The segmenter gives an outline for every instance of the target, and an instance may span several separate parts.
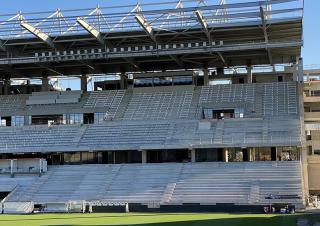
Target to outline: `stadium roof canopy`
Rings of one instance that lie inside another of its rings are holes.
[[[203,0],[180,0],[175,2],[165,2],[107,7],[98,7],[91,9],[57,10],[53,12],[37,12],[0,15],[0,74],[10,78],[17,77],[31,77],[40,76],[44,73],[51,75],[76,75],[84,73],[112,73],[136,71],[165,70],[212,67],[229,67],[242,65],[281,64],[295,62],[301,53],[302,39],[303,0],[268,0],[233,3],[227,3],[223,0],[214,5]]]

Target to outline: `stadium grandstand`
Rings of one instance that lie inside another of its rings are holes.
[[[176,1],[121,6],[97,7],[93,9],[82,9],[0,15],[0,196],[2,213],[111,211],[203,211],[228,210],[263,211],[266,206],[289,205],[302,210],[308,203],[309,192],[308,161],[304,119],[304,75],[301,54],[303,26],[303,0],[266,0],[231,3],[224,1],[180,0]],[[57,81],[73,77],[79,82],[80,89],[58,89]]]

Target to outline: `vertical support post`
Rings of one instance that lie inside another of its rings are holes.
[[[247,66],[247,83],[252,83],[253,79],[252,72],[252,66]]]
[[[10,87],[11,83],[10,79],[5,79],[4,82],[4,95],[9,95],[10,93]]]
[[[49,90],[49,82],[48,75],[44,73],[42,76],[42,80],[41,78],[42,82],[41,91],[44,92],[48,92]]]
[[[41,159],[39,159],[39,175],[41,175],[42,168]]]
[[[255,152],[256,152],[255,148],[252,148],[251,154],[252,158],[251,156],[252,161],[255,161]]]
[[[204,68],[203,70],[204,78],[204,86],[208,86],[209,84],[209,72],[208,68]]]
[[[195,149],[191,149],[191,162],[194,163],[196,162],[196,150]]]
[[[86,209],[86,202],[84,200],[82,203],[82,213],[85,213]]]
[[[192,81],[194,86],[197,86],[198,77],[198,73],[194,73],[192,77]]]
[[[292,74],[293,72],[293,81],[299,82],[297,81],[299,81],[299,77],[298,66],[297,62],[294,62],[292,66],[293,70]]]
[[[302,84],[303,84],[304,80],[303,64],[303,58],[299,58],[298,63],[298,82]]]
[[[253,161],[252,154],[252,148],[248,148],[247,151],[247,156],[248,154],[247,158],[249,162]]]
[[[147,163],[147,151],[146,150],[142,150],[141,152],[142,158],[142,163]]]
[[[126,203],[125,206],[125,212],[128,213],[130,212],[129,207],[129,203]]]
[[[228,149],[223,149],[223,157],[222,155],[223,159],[224,162],[228,162]]]
[[[13,168],[14,166],[14,161],[12,158],[10,161],[10,173],[12,178],[14,174]]]
[[[87,75],[83,74],[82,76],[81,74],[81,89],[83,92],[87,92],[87,84],[88,86],[87,81]]]
[[[123,72],[121,72],[120,77],[120,89],[126,89],[127,87],[127,78],[125,73]]]

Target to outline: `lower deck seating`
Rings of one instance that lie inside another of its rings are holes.
[[[256,205],[289,201],[280,196],[291,196],[290,203],[297,204],[302,204],[302,190],[300,162],[253,162],[231,163],[214,162],[210,163],[178,163],[144,164],[98,165],[52,166],[46,174],[40,177],[32,184],[28,186],[19,186],[8,202],[30,202],[41,203],[66,202],[73,200],[101,201],[112,203],[142,203],[147,204],[154,203],[170,205],[179,205],[184,203],[205,204],[213,205],[219,203],[249,204]],[[278,197],[273,199],[269,197]]]

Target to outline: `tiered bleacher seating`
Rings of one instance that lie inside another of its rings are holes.
[[[5,214],[28,214],[32,213],[32,212],[34,208],[34,203],[32,202],[5,202],[4,205],[3,209]]]
[[[260,189],[258,202],[253,204],[261,204],[283,202],[283,198],[271,200],[265,198],[269,196],[292,195],[297,199],[302,198],[300,164],[299,162],[279,162],[275,163],[265,162],[256,162],[252,163],[215,163],[189,164],[184,167],[179,180],[176,184],[170,203],[195,203],[208,204],[225,203],[248,204],[252,183],[257,183]],[[292,203],[298,200],[291,200]]]
[[[235,85],[223,85],[207,86],[203,86],[201,90],[200,103],[207,102],[222,103],[239,102],[243,102],[254,103],[255,96],[256,84],[237,84]]]
[[[297,88],[295,83],[289,82],[287,83],[269,83],[261,84],[263,91],[262,104],[263,102],[263,115],[266,116],[290,115],[297,115],[298,113]]]
[[[12,115],[27,115],[44,113],[47,114],[54,114],[68,112],[75,110],[80,113],[82,108],[92,108],[96,111],[107,112],[114,118],[120,107],[122,112],[117,119],[134,120],[151,120],[174,119],[194,119],[198,118],[202,107],[210,107],[218,109],[239,108],[244,109],[244,117],[248,118],[265,116],[268,117],[290,115],[294,116],[298,114],[298,107],[297,88],[295,82],[284,82],[282,83],[268,83],[246,84],[222,85],[196,87],[192,86],[156,87],[138,88],[133,90],[122,90],[98,91],[90,92],[82,95],[81,91],[55,92],[41,92],[30,95],[18,95],[0,96],[0,104],[1,116]],[[64,103],[63,107],[57,109],[56,104]],[[41,104],[46,104],[46,109],[42,108]]]
[[[280,195],[291,195],[290,202],[298,205],[302,203],[301,171],[300,162],[262,162],[228,163],[217,162],[213,163],[171,163],[149,164],[98,165],[64,166],[54,166],[50,168],[49,172],[27,187],[19,187],[16,192],[21,196],[12,195],[7,202],[31,202],[39,203],[66,202],[74,200],[101,200],[112,203],[140,203],[144,204],[155,203],[168,205],[175,204],[192,203],[209,204],[213,205],[219,203],[250,204],[258,205],[288,201],[286,197]],[[277,198],[269,200],[270,195]],[[249,197],[256,195],[254,200]]]
[[[21,111],[22,111],[25,109],[26,105],[25,106],[26,101],[29,97],[29,95],[0,95],[0,108],[1,116],[19,115]]]
[[[189,115],[196,110],[191,108],[193,98],[194,86],[186,86],[182,87],[166,87],[146,88],[134,89],[133,94],[123,118],[130,120],[150,120],[173,119],[184,119],[189,118]]]
[[[0,151],[5,152],[9,151],[18,152],[22,149],[26,152],[43,151],[47,152],[54,151],[65,151],[65,147],[69,150],[105,150],[129,150],[169,148],[189,148],[190,146],[219,147],[237,147],[245,145],[250,147],[269,146],[297,146],[301,141],[299,130],[300,126],[298,119],[283,117],[278,118],[271,118],[259,119],[255,118],[219,120],[206,122],[210,125],[205,129],[199,128],[199,120],[178,120],[174,121],[170,120],[148,121],[108,121],[107,123],[86,125],[37,126],[26,126],[21,128],[11,127],[4,127],[0,128]]]
[[[130,90],[91,92],[83,95],[80,102],[62,105],[61,109],[57,108],[57,100],[67,103],[73,98],[72,94],[63,93],[38,94],[41,103],[43,96],[53,95],[54,103],[46,105],[46,111],[39,105],[25,106],[28,95],[4,97],[6,101],[0,102],[0,113],[8,111],[24,113],[29,112],[51,112],[64,111],[71,113],[84,110],[111,114],[113,120],[89,125],[26,126],[20,127],[0,127],[0,153],[87,151],[146,150],[205,148],[301,146],[300,125],[298,114],[297,88],[295,83],[270,83],[268,84],[246,84],[197,87],[192,86],[144,88]],[[135,203],[177,205],[185,203],[204,204],[229,203],[258,205],[273,202],[302,202],[301,169],[298,162],[219,163],[196,163],[104,165],[56,166],[51,167],[48,173],[36,179],[2,180],[0,175],[0,190],[14,191],[8,200],[8,211],[29,212],[29,203],[52,203],[51,208],[65,208],[64,202],[84,200],[92,201],[101,200],[112,203]],[[244,108],[244,118],[217,120],[198,120],[203,107],[222,108]],[[10,166],[4,162],[2,169],[8,173]],[[22,102],[19,97],[25,97]],[[16,110],[10,110],[16,105]],[[12,100],[11,104],[6,100]]]
[[[60,92],[33,92],[31,96],[30,95],[28,100],[26,100],[26,105],[41,105],[60,104],[69,104],[78,103],[81,97],[82,93],[82,91],[62,91]]]
[[[295,82],[285,82],[283,83],[243,84],[225,85],[205,86],[201,88],[201,92],[199,102],[200,105],[205,106],[209,104],[211,107],[222,108],[237,108],[242,107],[245,111],[244,117],[278,116],[285,115],[298,115],[297,88]]]
[[[139,147],[151,145],[154,146],[158,145],[162,146],[165,142],[167,137],[170,125],[168,122],[149,122],[145,123],[141,122],[110,122],[106,124],[90,125],[83,135],[79,143],[79,146],[96,147],[104,148],[113,150],[114,149],[139,149]]]
[[[53,150],[57,147],[68,147],[72,146],[76,144],[75,139],[78,134],[80,130],[80,126],[75,125],[71,125],[65,126],[61,125],[59,126],[35,126],[13,127],[4,127],[0,128],[0,151],[4,152],[9,151],[16,152],[14,151],[21,152],[22,149],[25,152],[31,152],[47,150]]]
[[[201,91],[199,100],[199,104],[203,106],[209,105],[218,109],[228,107],[235,108],[239,107],[244,108],[246,112],[245,116],[253,114],[259,114],[259,109],[255,105],[257,86],[256,84],[238,84],[234,85],[223,85],[205,86],[201,87]]]
[[[8,196],[2,201],[4,202],[11,197],[14,197],[14,199],[19,200],[19,199],[24,192],[26,190],[34,184],[39,177],[37,176],[33,176],[26,174],[17,174],[13,177],[12,177],[8,175],[0,174],[0,192],[5,192],[9,193]],[[16,208],[19,208],[20,205],[16,205]],[[14,212],[14,209],[10,210]],[[2,204],[1,202],[0,205]]]
[[[109,113],[114,117],[115,113],[116,113],[125,94],[125,90],[111,90],[109,91],[98,91],[90,92],[88,98],[84,104],[84,108],[107,108]]]

